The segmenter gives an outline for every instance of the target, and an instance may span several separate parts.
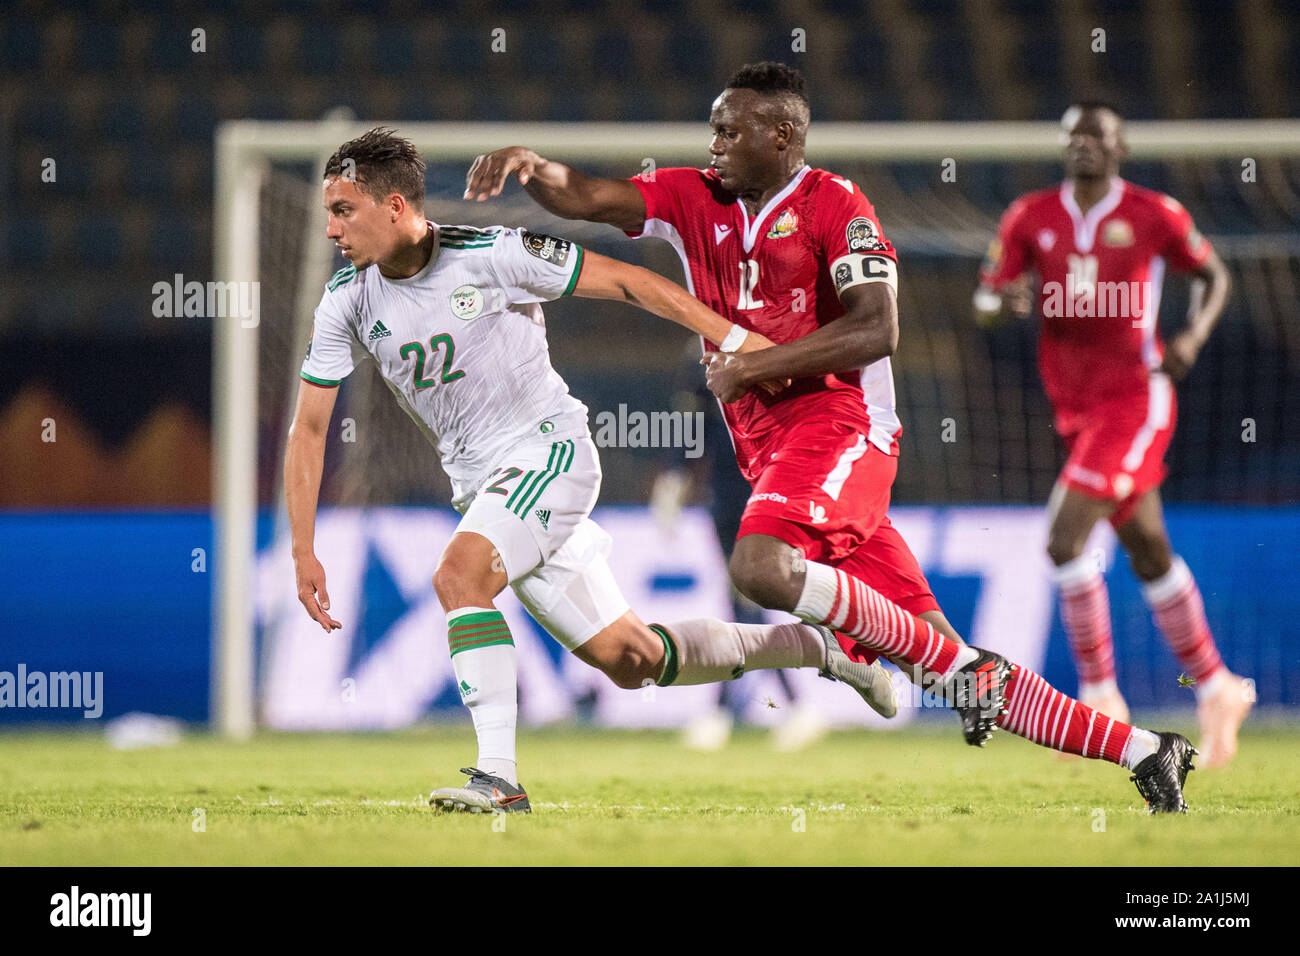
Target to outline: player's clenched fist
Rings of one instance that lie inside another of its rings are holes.
[[[500,194],[507,178],[517,171],[521,185],[526,185],[532,175],[539,160],[538,155],[529,148],[516,146],[501,149],[478,156],[474,161],[467,175],[467,186],[463,198],[481,201]]]
[[[731,403],[737,401],[745,395],[751,386],[745,373],[745,361],[743,356],[738,354],[715,352],[707,352],[700,361],[706,366],[706,383],[711,392],[723,403]]]
[[[325,573],[323,567],[313,554],[295,558],[295,566],[298,598],[311,617],[328,633],[335,629],[339,629],[343,625],[328,614],[329,600],[325,584]]]

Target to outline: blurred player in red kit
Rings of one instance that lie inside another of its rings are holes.
[[[1041,280],[1040,371],[1069,457],[1049,501],[1050,529],[1047,549],[1054,564],[1063,618],[1080,676],[1079,699],[1117,719],[1128,720],[1128,708],[1117,686],[1107,591],[1100,566],[1084,548],[1094,525],[1103,518],[1109,520],[1128,556],[1158,626],[1195,684],[1203,765],[1216,768],[1230,760],[1237,748],[1237,731],[1254,701],[1253,686],[1225,668],[1210,632],[1199,590],[1185,562],[1173,553],[1165,527],[1159,489],[1166,472],[1163,461],[1176,422],[1174,382],[1186,376],[1222,312],[1231,284],[1225,267],[1184,208],[1170,197],[1120,179],[1119,166],[1126,153],[1122,119],[1113,107],[1092,101],[1073,105],[1062,120],[1069,139],[1065,154],[1066,182],[1019,198],[1006,212],[982,273],[975,301],[977,317],[992,322],[1005,309],[1023,318],[1031,314],[1030,270]],[[1165,345],[1156,331],[1162,280],[1167,269],[1195,276],[1189,324]]]
[[[858,653],[882,655],[901,665],[915,680],[940,692],[959,713],[966,742],[981,745],[998,726],[1052,748],[1127,765],[1153,812],[1185,809],[1181,788],[1195,751],[1177,734],[1157,734],[1113,720],[1052,689],[1040,676],[991,652],[964,645],[942,614],[913,555],[887,516],[901,429],[895,406],[890,358],[898,341],[897,258],[869,202],[853,181],[805,164],[804,147],[810,114],[802,75],[781,63],[760,63],[739,69],[712,105],[708,168],[664,168],[627,180],[590,177],[519,146],[478,157],[468,175],[466,198],[487,199],[514,173],[532,197],[555,215],[612,224],[631,235],[660,237],[677,248],[691,293],[743,329],[761,332],[777,345],[760,352],[736,354],[743,337],[704,352],[709,388],[723,402],[740,469],[753,488],[729,564],[736,589],[759,604],[826,625],[859,645]],[[791,385],[774,394],[756,386],[783,379]]]

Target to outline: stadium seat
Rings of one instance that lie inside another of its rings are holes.
[[[6,261],[16,268],[39,268],[46,264],[50,249],[48,229],[44,220],[36,215],[12,219],[5,225],[6,241]]]
[[[439,61],[439,50],[429,48],[427,43],[422,43],[417,57],[414,37],[409,29],[382,22],[377,29],[376,33],[372,66],[376,73],[385,76],[401,76],[416,68],[420,59],[434,64]]]
[[[593,58],[592,63],[596,76],[603,81],[630,82],[635,78],[637,68],[633,43],[627,32],[616,28],[606,28],[597,34],[593,43]]]
[[[121,253],[121,230],[116,219],[106,215],[97,213],[80,218],[76,225],[75,247],[78,263],[89,268],[106,268],[118,264]]]
[[[0,26],[0,59],[6,72],[20,73],[33,72],[39,69],[41,58],[41,43],[42,31],[38,22],[28,19],[6,18]]]
[[[150,45],[150,58],[152,67],[162,72],[173,72],[194,66],[194,57],[202,55],[192,50],[192,31],[196,27],[181,19],[164,19],[159,21]]]
[[[84,23],[80,43],[80,58],[82,66],[89,72],[107,72],[116,69],[119,65],[121,57],[121,32],[116,24],[99,18]]]
[[[107,104],[101,118],[100,133],[107,141],[118,143],[138,141],[142,139],[145,129],[145,118],[141,104],[136,97],[119,97]]]
[[[224,54],[228,59],[232,72],[236,74],[248,74],[257,73],[266,68],[265,55],[265,44],[262,32],[257,29],[240,29],[236,27],[228,30],[224,36],[226,47]],[[235,19],[227,23],[238,23]]]
[[[165,270],[175,268],[182,270],[195,267],[195,240],[188,222],[184,218],[161,216],[156,221],[150,244],[151,257],[160,264],[164,265]]]
[[[342,53],[338,33],[334,30],[310,29],[303,29],[301,36],[301,57],[302,71],[304,75],[334,75],[341,69]]]

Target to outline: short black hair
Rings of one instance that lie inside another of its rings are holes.
[[[385,127],[376,127],[340,146],[325,164],[324,177],[354,177],[359,189],[379,201],[394,192],[399,193],[417,208],[422,208],[425,192],[425,164],[412,142],[396,135],[396,130]],[[345,172],[345,163],[350,164]]]
[[[807,105],[808,101],[804,77],[799,70],[782,63],[771,61],[744,65],[731,76],[726,85],[726,89],[750,89],[762,94],[791,94]]]

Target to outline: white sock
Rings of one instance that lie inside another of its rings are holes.
[[[1198,701],[1202,701],[1214,697],[1223,685],[1230,678],[1231,673],[1226,666],[1220,666],[1209,678],[1194,685],[1193,689]]]
[[[1091,700],[1110,694],[1115,694],[1119,692],[1116,680],[1112,677],[1102,681],[1080,684],[1078,696],[1080,700],[1087,698]]]
[[[701,618],[661,625],[670,634],[677,651],[676,676],[669,682],[674,685],[704,684],[736,679],[747,670],[811,667],[824,668],[826,664],[826,649],[821,635],[811,627],[796,622],[774,625],[762,625],[727,622],[712,618]]]
[[[477,769],[502,777],[513,785],[518,786],[516,759],[517,687],[516,651],[502,615],[493,608],[463,607],[448,612],[449,644],[454,672],[463,703],[469,708],[478,740]]]
[[[1127,769],[1134,770],[1142,760],[1158,751],[1160,743],[1158,735],[1153,732],[1134,727],[1125,748],[1123,756],[1123,764]]]

